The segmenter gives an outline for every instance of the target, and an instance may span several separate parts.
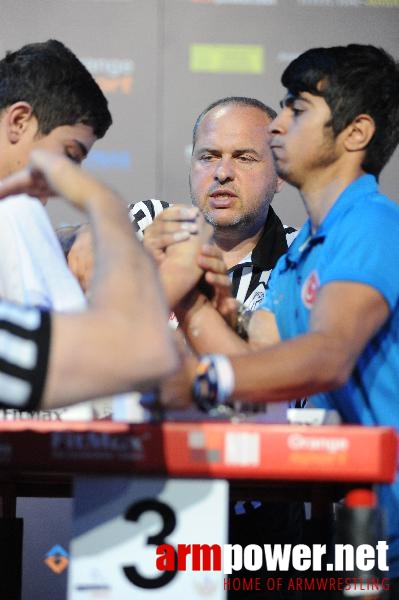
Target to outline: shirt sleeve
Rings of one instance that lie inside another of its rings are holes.
[[[375,203],[370,206],[366,206],[361,214],[347,221],[346,227],[336,228],[336,233],[326,242],[325,263],[319,273],[321,286],[334,281],[351,281],[368,285],[377,290],[385,299],[392,311],[399,301],[399,246],[398,242],[399,222],[399,214],[396,205],[379,205]]]
[[[128,205],[129,217],[140,240],[142,240],[144,231],[162,211],[171,206],[168,202],[154,199],[148,199],[150,200],[141,201]]]
[[[0,407],[21,410],[35,410],[39,407],[43,392],[48,368],[51,328],[51,318],[49,312],[41,309],[23,307],[0,301]]]

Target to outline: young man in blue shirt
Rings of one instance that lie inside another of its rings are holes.
[[[396,148],[399,138],[399,67],[397,62],[383,50],[372,46],[352,44],[346,47],[318,48],[307,51],[292,62],[283,73],[282,82],[287,89],[280,113],[270,125],[271,144],[278,175],[298,188],[309,217],[295,241],[274,269],[264,303],[253,315],[248,324],[249,344],[238,338],[198,292],[193,292],[190,302],[186,299],[179,313],[179,320],[194,347],[201,352],[219,352],[204,357],[198,375],[193,359],[187,370],[189,381],[194,377],[194,401],[201,405],[223,403],[231,397],[254,402],[276,401],[308,396],[313,405],[338,409],[345,423],[394,426],[399,433],[399,247],[397,240],[399,229],[399,207],[379,192],[377,182],[381,171]],[[399,579],[399,477],[392,486],[383,486],[378,490],[380,503],[386,513],[388,528],[390,579]],[[165,405],[173,405],[171,394],[162,399]],[[205,397],[206,379],[212,393]],[[398,593],[393,580],[391,597]],[[203,385],[195,386],[199,376]]]

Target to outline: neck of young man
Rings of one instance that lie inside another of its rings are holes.
[[[346,188],[354,181],[364,174],[364,170],[360,168],[343,171],[338,170],[329,177],[325,174],[309,179],[302,185],[297,187],[305,206],[306,211],[309,216],[312,226],[312,232],[316,231],[332,207]]]

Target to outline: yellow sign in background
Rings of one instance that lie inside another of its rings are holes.
[[[264,48],[260,45],[234,44],[192,44],[190,47],[190,71],[195,72],[222,73],[236,73],[261,74],[264,70]]]

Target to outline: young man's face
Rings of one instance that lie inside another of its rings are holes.
[[[16,145],[13,151],[13,156],[8,165],[9,174],[24,168],[27,166],[32,150],[39,148],[44,149],[53,153],[66,156],[79,165],[87,155],[97,138],[95,136],[91,127],[83,124],[57,126],[49,134],[45,135],[38,133],[36,119],[31,127],[29,127]],[[46,197],[40,197],[41,201],[45,204],[48,198]]]
[[[84,160],[97,138],[96,138],[91,127],[80,123],[75,125],[65,125],[57,127],[48,134],[44,136],[39,134],[32,141],[32,145],[31,150],[38,148],[42,148],[57,154],[62,154],[68,157],[78,164]]]
[[[264,223],[269,205],[277,188],[277,178],[269,145],[269,136],[267,130],[270,120],[264,112],[256,107],[229,104],[216,107],[206,114],[199,126],[195,145],[191,161],[190,176],[190,190],[193,203],[198,206],[208,221],[217,228],[240,228],[258,231]]]
[[[17,101],[0,112],[0,178],[8,176],[15,172],[25,168],[28,163],[31,152],[37,148],[43,148],[51,152],[68,156],[77,163],[81,163],[96,140],[92,127],[81,123],[73,125],[63,125],[56,127],[47,135],[40,132],[39,124],[31,106],[26,101]]]
[[[304,92],[295,97],[288,94],[283,101],[283,107],[280,113],[272,122],[269,127],[271,138],[271,146],[278,175],[301,190],[308,182],[315,179],[322,172],[324,176],[328,173],[327,169],[336,163],[339,153],[337,141],[330,126],[331,112],[324,98]]]

